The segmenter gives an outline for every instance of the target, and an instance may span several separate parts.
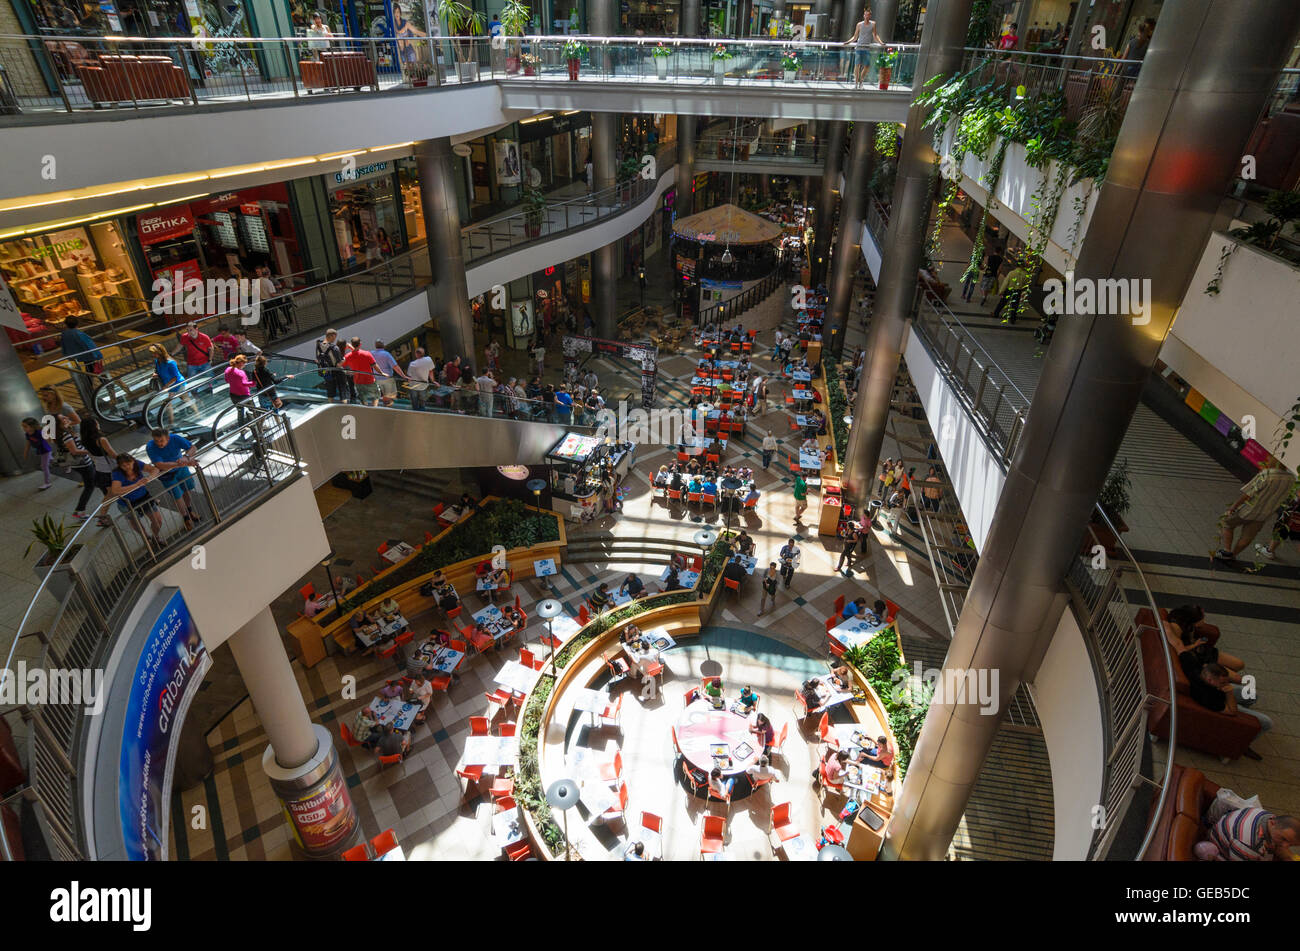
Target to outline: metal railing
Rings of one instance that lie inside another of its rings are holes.
[[[729,134],[703,136],[697,143],[696,162],[707,162],[711,160],[734,162],[754,161],[815,163],[821,156],[819,143],[806,140],[781,137],[741,136],[737,137]]]
[[[1135,853],[1124,858],[1138,861],[1151,842],[1166,800],[1174,759],[1177,731],[1176,691],[1173,664],[1164,637],[1160,636],[1168,694],[1163,698],[1152,692],[1145,680],[1140,635],[1135,618],[1138,608],[1148,608],[1157,619],[1160,614],[1141,569],[1102,508],[1097,505],[1086,535],[1082,554],[1073,561],[1065,580],[1102,691],[1104,756],[1102,802],[1104,822],[1096,823],[1088,855],[1092,861],[1106,860],[1124,819],[1137,794],[1146,786],[1160,790],[1155,807],[1149,815],[1145,835]],[[1157,782],[1141,773],[1149,705],[1163,703],[1169,707],[1170,744],[1163,775]],[[1141,587],[1143,604],[1130,604],[1124,587],[1125,579],[1131,575]],[[1107,552],[1101,567],[1094,567],[1094,552]],[[1104,526],[1114,540],[1099,538],[1097,526]]]
[[[399,38],[333,37],[327,40],[302,37],[241,37],[155,38],[122,36],[38,36],[0,35],[0,68],[8,79],[0,105],[0,115],[30,112],[74,114],[109,108],[133,110],[310,96],[314,94],[383,93],[425,86],[466,85],[508,79],[524,81],[640,81],[657,78],[680,83],[754,84],[853,89],[852,52],[843,43],[749,39],[700,39],[573,36]],[[889,89],[906,89],[915,70],[918,46],[893,44],[897,57]],[[787,78],[781,62],[784,51],[797,52],[800,66]],[[573,43],[586,48],[572,58]],[[669,56],[654,56],[659,46],[669,51]]]
[[[875,242],[878,248],[883,249],[885,245],[890,217],[889,211],[881,201],[872,194],[868,201],[864,223],[867,230]]]
[[[784,275],[778,265],[778,270],[768,275],[758,284],[744,291],[735,297],[701,310],[698,315],[698,326],[705,327],[711,324],[721,324],[729,320],[737,320],[748,310],[765,300],[784,282]]]
[[[12,676],[19,639],[35,636],[42,646],[38,664],[42,670],[92,670],[106,658],[114,636],[147,581],[175,558],[189,552],[195,539],[245,512],[300,475],[299,456],[286,420],[260,413],[245,425],[246,444],[237,451],[208,446],[196,453],[189,501],[201,519],[192,526],[171,505],[171,490],[154,474],[141,486],[149,495],[136,501],[105,499],[53,559],[17,630],[0,671],[0,683]],[[46,703],[16,708],[30,727],[28,784],[11,798],[24,799],[36,806],[37,818],[53,859],[83,860],[88,852],[81,807],[85,780],[78,773],[86,711],[80,704]],[[0,822],[0,857],[13,861],[15,850]],[[48,627],[37,620],[46,615],[52,598],[54,611]]]
[[[978,341],[972,332],[957,319],[942,301],[929,294],[918,291],[919,299],[914,326],[939,364],[943,367],[954,390],[970,412],[976,423],[1003,457],[1008,459],[1013,455],[1024,429],[1031,401],[1016,385]]]
[[[967,48],[962,69],[974,87],[993,82],[1005,89],[1008,103],[1025,101],[1030,103],[1046,95],[1059,93],[1064,97],[1063,114],[1067,120],[1077,122],[1089,114],[1104,111],[1111,116],[1116,131],[1124,114],[1141,66],[1141,61],[1106,58]]]

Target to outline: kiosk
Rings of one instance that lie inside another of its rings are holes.
[[[632,443],[615,443],[600,436],[569,432],[547,452],[546,457],[551,469],[550,483],[553,509],[572,519],[583,521],[615,508],[619,481],[627,474],[636,453]]]

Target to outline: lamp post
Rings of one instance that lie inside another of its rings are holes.
[[[554,598],[548,598],[538,603],[536,610],[539,617],[546,620],[548,629],[548,645],[550,649],[548,660],[552,670],[552,675],[556,677],[556,669],[554,664],[555,646],[552,620],[562,612],[562,604]]]
[[[817,861],[854,861],[852,855],[843,847],[832,843],[828,843],[818,852]]]
[[[644,308],[644,301],[646,281],[644,266],[639,267],[639,273],[638,277],[639,281],[640,305]]]
[[[326,571],[330,586],[331,594],[333,595],[335,611],[341,613],[341,607],[335,584],[331,570],[331,566],[336,557],[336,553],[331,549],[327,555],[320,563],[320,564]]]
[[[565,844],[564,842],[565,862],[569,860],[569,840],[567,828],[567,812],[578,802],[580,791],[578,785],[572,778],[559,778],[546,789],[546,801],[553,808],[560,809],[563,817]]]
[[[710,550],[718,538],[718,533],[710,529],[705,528],[698,531],[694,534],[693,539],[694,543],[702,549],[701,570],[701,576]]]

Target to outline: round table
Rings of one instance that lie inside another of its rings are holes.
[[[758,760],[762,753],[762,747],[755,736],[749,732],[750,717],[731,712],[730,703],[718,711],[708,699],[698,699],[683,709],[676,724],[677,743],[685,760],[698,771],[707,775],[715,767],[710,748],[714,743],[726,744],[731,751],[744,742],[751,748],[750,754],[742,760],[736,758],[734,752],[732,765],[723,769],[724,776],[736,779],[732,799],[740,799],[753,791],[746,770]],[[706,796],[706,783],[699,794],[702,799]]]

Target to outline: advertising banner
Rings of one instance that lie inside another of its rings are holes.
[[[334,767],[324,778],[321,783],[297,798],[280,794],[298,843],[308,854],[327,854],[353,836],[356,825],[356,815],[351,806],[344,778],[340,770]]]
[[[156,212],[138,216],[137,225],[140,243],[144,245],[154,244],[192,233],[195,227],[194,217],[188,203],[169,207]]]
[[[577,363],[582,353],[601,353],[617,356],[640,365],[642,369],[642,406],[647,409],[653,408],[657,378],[657,347],[582,336],[566,335],[562,339],[562,349],[566,363]]]
[[[167,861],[168,820],[176,749],[186,711],[211,663],[183,597],[178,589],[170,589],[171,593],[164,592],[144,616],[150,628],[138,662],[128,698],[119,767],[119,808],[128,859],[140,861]]]
[[[517,144],[512,140],[495,140],[494,144],[495,154],[495,169],[498,185],[519,185],[521,181],[521,169]]]

